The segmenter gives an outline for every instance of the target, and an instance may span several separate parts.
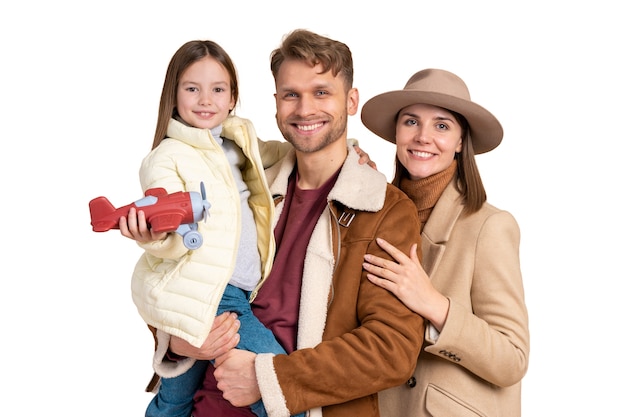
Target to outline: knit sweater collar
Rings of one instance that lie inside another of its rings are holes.
[[[456,160],[453,160],[452,164],[445,170],[425,178],[414,180],[405,177],[401,179],[399,188],[413,201],[417,208],[422,227],[422,230],[432,210],[446,187],[455,177],[457,165]]]

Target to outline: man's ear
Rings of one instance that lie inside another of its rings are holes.
[[[356,114],[358,109],[359,99],[359,93],[357,88],[352,88],[348,91],[347,96],[347,113],[352,116]]]

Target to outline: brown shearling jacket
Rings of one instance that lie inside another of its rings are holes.
[[[375,242],[375,237],[382,237],[407,253],[412,243],[419,243],[419,222],[415,206],[406,195],[387,183],[385,176],[366,165],[359,165],[357,156],[352,147],[336,182],[328,197],[329,205],[320,218],[309,243],[306,256],[300,305],[300,320],[298,330],[298,350],[288,355],[258,354],[256,362],[257,377],[265,406],[270,417],[286,417],[309,409],[311,417],[379,417],[377,392],[404,382],[410,377],[423,342],[424,328],[423,319],[403,305],[393,294],[369,282],[362,267],[366,252],[391,259]],[[295,158],[292,154],[266,172],[273,196],[281,196],[285,193],[289,176],[295,164]],[[277,218],[282,208],[280,202],[277,207]]]

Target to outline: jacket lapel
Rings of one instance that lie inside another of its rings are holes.
[[[435,206],[426,224],[422,233],[422,243],[423,265],[425,272],[432,278],[445,251],[446,245],[457,221],[461,214],[463,207],[461,203],[461,197],[459,193],[456,189],[452,181],[446,188]]]

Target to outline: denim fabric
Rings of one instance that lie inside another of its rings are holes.
[[[253,314],[249,302],[249,292],[228,284],[218,307],[217,315],[226,312],[235,312],[241,324],[239,331],[240,341],[237,348],[259,353],[270,353],[281,354],[285,352],[281,345],[277,342],[272,332],[263,325]],[[196,361],[190,370],[176,378],[161,378],[161,384],[157,393],[148,406],[145,417],[189,417],[193,407],[193,396],[197,389],[201,386],[208,363],[204,361]],[[251,405],[251,410],[259,417],[268,417],[261,400]],[[304,417],[304,414],[300,414],[296,417]]]
[[[193,406],[193,397],[195,392],[201,385],[208,366],[208,361],[196,361],[192,367],[182,375],[172,378],[161,378],[158,393],[153,397],[146,410],[145,417],[190,417]]]
[[[242,290],[228,284],[218,307],[217,315],[227,312],[232,312],[236,313],[241,324],[239,332],[240,336],[240,341],[237,348],[246,350],[257,353],[285,353],[284,349],[276,340],[272,332],[263,325],[254,315],[250,307],[249,298],[250,292]]]

